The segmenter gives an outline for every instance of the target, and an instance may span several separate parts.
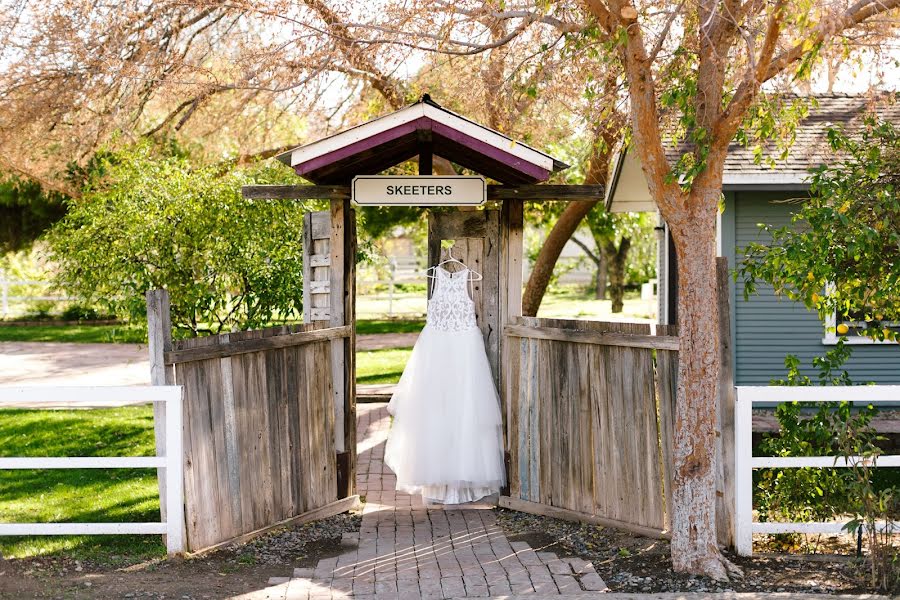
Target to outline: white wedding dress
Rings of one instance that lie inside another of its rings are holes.
[[[426,503],[456,504],[474,501],[499,491],[505,482],[505,474],[499,401],[487,357],[481,332],[477,326],[474,304],[468,293],[469,269],[451,273],[438,266],[435,270],[434,290],[428,305],[426,324],[417,341],[388,408],[393,420],[385,450],[385,462],[397,476],[397,490],[412,494],[420,494]]]

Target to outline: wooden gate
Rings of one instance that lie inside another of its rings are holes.
[[[671,489],[671,455],[672,423],[677,370],[678,337],[651,334],[648,324],[594,322],[520,317],[504,329],[508,346],[506,400],[508,412],[507,444],[510,455],[510,496],[501,498],[501,506],[622,528],[660,538],[668,528],[667,502]],[[670,333],[664,326],[657,333]]]
[[[447,257],[447,251],[441,248],[441,241],[453,241],[453,257],[459,259],[473,270],[482,274],[483,279],[473,283],[472,292],[478,324],[481,330],[495,382],[499,385],[500,329],[500,210],[476,210],[474,211],[430,212],[428,219],[428,266],[434,266]]]
[[[148,292],[148,319],[154,384],[165,383],[183,385],[183,444],[184,494],[187,546],[190,551],[201,550],[282,524],[307,520],[346,511],[353,499],[341,502],[337,481],[338,469],[333,435],[334,419],[331,343],[349,338],[350,328],[315,324],[288,326],[172,341],[168,315],[168,296],[164,289]],[[156,431],[158,447],[165,432]]]

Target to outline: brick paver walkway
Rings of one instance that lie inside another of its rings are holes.
[[[395,491],[395,477],[384,464],[384,447],[390,420],[384,404],[358,405],[358,491],[366,500],[359,534],[346,535],[345,541],[357,547],[338,557],[320,560],[314,569],[295,569],[292,577],[272,578],[267,597],[287,600],[346,598],[393,599],[422,598],[462,598],[534,594],[549,596],[597,593],[607,587],[589,562],[578,559],[559,559],[554,553],[536,552],[525,542],[510,542],[495,523],[496,517],[489,505],[466,505],[461,507],[425,508],[419,498]]]

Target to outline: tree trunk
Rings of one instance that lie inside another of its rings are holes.
[[[595,278],[596,286],[595,298],[599,300],[605,299],[607,295],[608,267],[608,260],[606,255],[598,245],[599,262],[596,265],[597,269]]]
[[[622,313],[624,306],[624,290],[625,268],[628,253],[630,249],[631,242],[630,238],[622,238],[617,249],[615,245],[611,240],[606,243],[604,253],[608,258],[609,284],[610,298],[612,302],[611,313]]]
[[[600,200],[594,201],[573,201],[568,204],[545,240],[536,259],[531,273],[523,293],[522,312],[524,316],[536,316],[542,300],[551,279],[555,265],[565,245],[577,229],[584,217]]]
[[[682,572],[701,573],[725,581],[734,567],[720,554],[717,543],[716,520],[716,428],[718,421],[718,401],[717,386],[720,364],[716,291],[715,243],[716,211],[719,190],[698,190],[694,189],[688,204],[691,215],[682,214],[669,222],[679,264],[678,293],[679,302],[678,319],[680,341],[679,369],[674,432],[674,472],[671,551],[674,569]]]

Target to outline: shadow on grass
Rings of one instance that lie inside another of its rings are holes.
[[[160,518],[156,469],[48,469],[0,471],[0,521],[10,523],[53,522],[158,522]],[[154,452],[152,407],[141,406],[112,409],[48,411],[30,410],[0,410],[0,456],[152,456]],[[159,535],[117,535],[113,536],[38,536],[0,537],[0,553],[7,558],[29,558],[39,556],[59,556],[113,564],[130,563],[166,555]]]

